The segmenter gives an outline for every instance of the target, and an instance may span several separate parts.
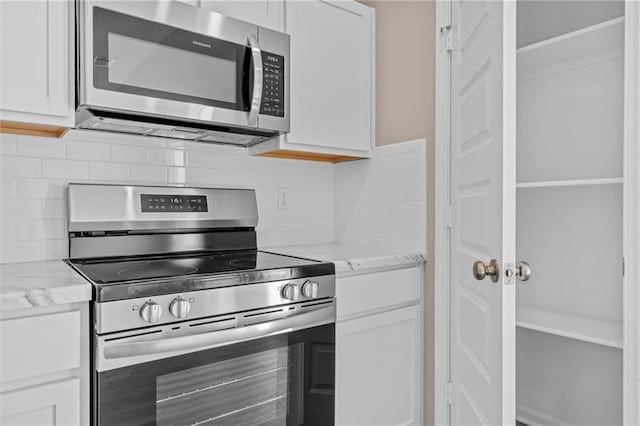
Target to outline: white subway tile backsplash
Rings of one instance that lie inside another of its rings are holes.
[[[15,178],[11,177],[1,177],[0,180],[1,184],[0,188],[2,199],[10,199],[15,198],[16,190]]]
[[[0,165],[0,171],[2,176],[13,177],[40,177],[42,174],[42,162],[40,159],[32,158],[8,157],[3,156]]]
[[[0,136],[2,166],[0,220],[2,235],[0,250],[0,263],[65,258],[68,254],[66,231],[66,187],[69,182],[96,182],[203,185],[255,188],[260,219],[257,229],[259,246],[332,243],[339,242],[400,247],[405,251],[425,246],[425,149],[422,141],[376,148],[375,159],[336,164],[256,157],[249,156],[247,149],[227,146],[76,130],[72,130],[62,139],[35,138],[4,134]],[[290,196],[288,210],[277,210],[277,190],[280,186],[289,188]]]
[[[44,199],[42,202],[42,219],[66,219],[66,200]]]
[[[2,204],[0,207],[0,218],[3,220],[15,220],[38,219],[42,218],[42,208],[40,200],[22,200],[13,199],[9,200],[3,200]]]
[[[41,241],[21,241],[7,242],[3,241],[0,245],[0,259],[2,259],[2,263],[6,263],[23,262],[43,260],[41,250]]]
[[[0,223],[0,240],[3,242],[13,242],[15,239],[15,226],[14,221],[8,220],[2,220]]]
[[[194,176],[194,178],[199,178],[201,183],[208,185],[214,186],[218,186],[231,185],[233,181],[232,178],[232,172],[226,170],[204,169],[191,169],[200,171],[200,176]]]
[[[29,178],[16,178],[16,191],[15,198],[22,199],[63,199],[65,196],[66,181],[61,179]]]
[[[88,162],[84,161],[74,160],[42,159],[42,176],[49,178],[83,179],[88,179]]]
[[[7,139],[11,136],[9,135],[1,134],[0,137],[0,154],[3,156],[16,156],[16,141]]]
[[[41,246],[41,260],[52,260],[68,258],[68,243],[66,239],[54,239],[50,240],[43,240]]]
[[[209,152],[193,151],[189,151],[186,156],[186,165],[190,167],[199,167],[204,168],[213,169],[217,168],[219,164],[218,161],[219,154]]]
[[[119,163],[103,162],[91,161],[93,162],[89,162],[89,179],[99,181],[124,181],[129,180],[130,176],[128,164]]]
[[[110,145],[105,143],[97,143],[74,140],[67,140],[67,158],[70,159],[104,161],[109,161],[110,157]]]
[[[36,241],[56,239],[60,239],[64,238],[64,221],[61,219],[54,220],[47,219],[43,220],[27,220],[29,221],[19,220],[15,221],[15,241]]]
[[[349,245],[377,247],[393,250],[426,252],[426,148],[424,139],[376,148],[372,160],[363,160],[343,163],[335,165],[335,225],[337,242]]]
[[[172,149],[150,148],[149,153],[149,160],[150,164],[164,165],[171,166],[185,166],[185,151],[180,149]]]
[[[160,183],[167,183],[167,168],[163,166],[149,165],[130,165],[130,178],[135,181],[139,182]]]
[[[31,136],[21,136],[19,140],[16,143],[16,155],[24,157],[51,158],[65,158],[66,154],[66,145],[64,139],[46,138]]]
[[[149,162],[149,148],[142,146],[120,145],[111,145],[111,161],[115,162],[134,163],[145,164]]]

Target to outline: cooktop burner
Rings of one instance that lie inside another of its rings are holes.
[[[72,261],[75,267],[94,283],[101,284],[113,284],[131,281],[145,280],[192,275],[201,275],[218,274],[228,272],[257,271],[286,268],[293,268],[316,263],[316,261],[298,258],[261,251],[242,251],[178,256],[135,259]]]

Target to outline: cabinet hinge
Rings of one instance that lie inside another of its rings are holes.
[[[448,205],[446,211],[446,228],[452,228],[452,209],[451,205]]]
[[[453,50],[452,45],[452,29],[451,25],[446,25],[440,28],[440,34],[444,37],[445,49],[445,50],[450,52]]]
[[[450,381],[446,386],[446,401],[447,405],[452,405],[452,384]]]

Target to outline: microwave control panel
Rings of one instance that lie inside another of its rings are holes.
[[[285,115],[284,86],[284,57],[267,52],[262,52],[263,70],[263,86],[262,101],[260,109],[260,114],[282,117]]]

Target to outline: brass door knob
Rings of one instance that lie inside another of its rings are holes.
[[[489,264],[490,265],[486,265],[481,261],[476,261],[473,265],[473,275],[476,280],[482,280],[487,276],[491,277],[491,282],[497,282],[499,278],[499,267],[498,263],[496,259],[492,259]]]

